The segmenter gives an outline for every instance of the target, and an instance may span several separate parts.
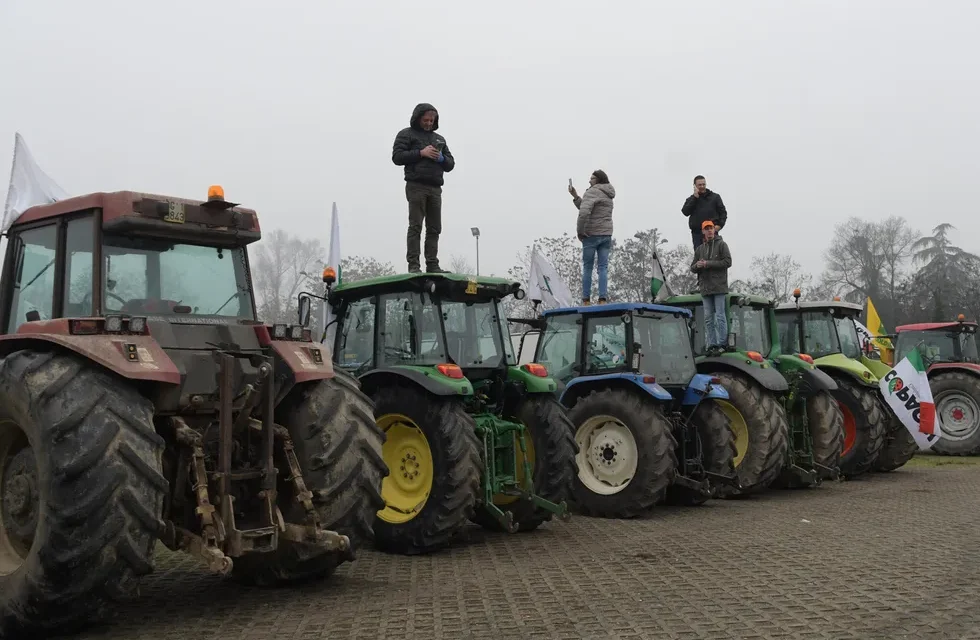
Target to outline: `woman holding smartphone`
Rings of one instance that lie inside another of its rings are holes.
[[[613,223],[612,218],[615,190],[604,171],[600,169],[593,172],[589,179],[590,186],[580,198],[570,180],[568,190],[573,198],[573,203],[578,210],[577,235],[583,244],[582,262],[583,266],[582,288],[583,294],[583,305],[591,305],[591,296],[593,268],[596,267],[598,272],[598,304],[607,302],[608,262],[612,246]]]

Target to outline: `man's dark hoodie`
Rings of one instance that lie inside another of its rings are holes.
[[[444,184],[443,174],[452,170],[456,164],[443,136],[436,133],[439,125],[438,111],[430,104],[422,103],[416,106],[410,120],[410,126],[400,131],[394,140],[392,156],[392,160],[395,165],[404,166],[405,181],[440,187]],[[430,144],[442,153],[441,162],[422,157],[420,151]],[[423,130],[420,121],[426,111],[437,111],[431,132]]]

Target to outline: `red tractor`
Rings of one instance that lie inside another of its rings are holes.
[[[976,342],[977,322],[967,322],[961,313],[956,322],[910,324],[897,327],[896,352],[893,363],[899,363],[912,349],[917,349],[926,365],[937,416],[941,422],[942,436],[931,450],[944,455],[980,455],[980,358]]]
[[[212,187],[205,202],[130,192],[96,193],[27,209],[9,229],[0,294],[0,637],[41,637],[54,630],[65,632],[102,617],[114,600],[136,593],[139,577],[152,571],[155,542],[200,556],[211,569],[260,585],[326,576],[371,537],[375,513],[384,506],[380,493],[387,468],[381,456],[383,436],[373,421],[373,407],[353,379],[333,370],[329,353],[301,326],[258,321],[246,247],[261,238],[256,212],[225,201],[221,187]]]

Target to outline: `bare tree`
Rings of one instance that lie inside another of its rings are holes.
[[[650,275],[654,251],[665,251],[667,239],[662,237],[656,227],[638,232],[621,244],[617,244],[610,260],[609,271],[609,299],[613,301],[628,302],[650,301]],[[659,257],[663,264],[663,256]]]
[[[475,274],[475,270],[467,258],[463,255],[452,254],[450,258],[450,272],[461,274]]]
[[[266,322],[293,322],[296,318],[296,301],[299,293],[314,286],[318,280],[319,270],[324,252],[322,244],[316,239],[305,240],[292,236],[284,230],[278,229],[268,234],[258,243],[249,248],[254,257],[251,261],[259,318]]]
[[[353,256],[349,258],[342,258],[341,263],[341,279],[343,283],[348,283],[378,277],[388,276],[397,274],[391,263],[387,262],[381,262],[372,257],[366,256]]]
[[[770,254],[752,259],[751,266],[753,277],[747,284],[752,293],[764,296],[779,303],[791,301],[794,289],[808,290],[812,283],[812,276],[804,272],[801,265],[789,255],[770,253]]]

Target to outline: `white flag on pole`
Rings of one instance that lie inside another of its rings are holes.
[[[567,285],[561,278],[549,260],[541,254],[535,245],[532,250],[528,290],[530,300],[541,302],[546,308],[567,307],[573,306],[573,296]]]
[[[15,133],[15,142],[11,173],[0,233],[5,233],[21,214],[30,207],[52,203],[70,196],[46,174],[37,165],[23,138],[19,133]]]
[[[868,328],[856,318],[853,318],[854,324],[860,339],[862,351],[866,350],[869,344],[872,351],[880,354],[880,350],[874,340],[874,336]]]
[[[339,219],[337,206],[334,201],[332,208],[330,240],[327,265],[335,270],[336,278],[335,286],[339,285],[342,281]],[[331,324],[336,318],[326,300],[321,303],[321,325],[325,332],[324,343],[328,345],[332,353],[335,338],[337,323]]]

